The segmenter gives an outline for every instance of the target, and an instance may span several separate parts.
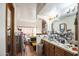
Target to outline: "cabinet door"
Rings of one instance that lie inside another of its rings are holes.
[[[54,56],[55,54],[55,48],[53,44],[50,44],[50,56]]]
[[[44,54],[47,56],[51,55],[49,53],[50,48],[49,50],[50,46],[49,43],[45,41],[44,44]]]
[[[55,46],[55,56],[64,56],[64,50],[60,48]]]
[[[44,40],[43,43],[43,55],[46,55],[45,50],[46,52],[45,42]]]

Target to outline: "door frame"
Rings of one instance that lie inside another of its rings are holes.
[[[77,17],[77,23],[78,23],[78,26],[77,26],[78,28],[77,28],[78,30],[77,30],[77,33],[78,33],[77,37],[78,37],[78,53],[79,53],[79,3],[78,3],[78,17]],[[79,54],[78,55],[79,55]]]
[[[14,42],[14,7],[12,3],[6,3],[6,50],[7,50],[8,46],[8,37],[7,33],[8,35],[7,30],[7,25],[8,23],[7,22],[8,18],[7,20],[8,16],[7,18],[8,11],[7,13],[8,9],[11,11],[11,21],[10,19],[11,23],[11,47],[10,52],[11,50],[11,55],[15,55],[16,51],[15,53]],[[7,51],[6,51],[6,52],[7,52]]]

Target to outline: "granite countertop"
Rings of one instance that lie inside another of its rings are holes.
[[[69,47],[66,46],[68,45],[60,43],[56,41],[51,41],[47,39],[41,39],[44,40],[60,48],[66,50],[64,51],[71,52],[69,53],[76,55],[74,54],[78,54],[78,51],[76,51],[72,50],[72,47],[69,48]],[[77,48],[78,48],[78,47],[77,46]]]

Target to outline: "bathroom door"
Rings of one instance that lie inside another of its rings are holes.
[[[14,8],[12,3],[7,3],[6,6],[6,55],[15,55],[14,40]]]

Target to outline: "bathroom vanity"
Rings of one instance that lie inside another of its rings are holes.
[[[71,47],[69,48],[65,45],[54,41],[50,41],[46,39],[42,39],[43,45],[43,54],[46,56],[76,56],[78,53],[78,51],[73,51]]]

